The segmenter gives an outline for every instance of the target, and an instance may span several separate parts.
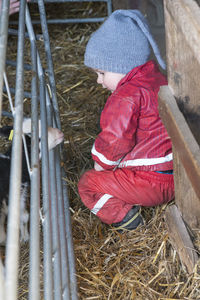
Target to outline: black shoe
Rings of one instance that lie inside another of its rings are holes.
[[[140,224],[143,225],[144,223],[143,219],[141,215],[141,206],[133,206],[129,212],[127,214],[122,221],[117,223],[113,223],[112,226],[115,227],[118,232],[123,232],[123,230],[133,230],[137,228]]]

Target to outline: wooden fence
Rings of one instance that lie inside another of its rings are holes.
[[[193,238],[199,228],[200,222],[200,144],[200,127],[200,100],[200,7],[195,0],[164,0],[166,43],[167,69],[168,77],[168,86],[162,87],[159,94],[159,112],[173,143],[174,169],[175,193],[175,204],[169,205],[166,211],[166,220],[171,241],[174,247],[179,254],[181,260],[189,272],[193,272],[196,263],[198,259],[198,255],[193,245]]]

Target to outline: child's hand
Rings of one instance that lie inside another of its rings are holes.
[[[13,14],[19,11],[20,2],[17,0],[10,0],[10,4],[9,15]],[[0,0],[1,1],[3,0]]]
[[[100,166],[96,161],[94,164],[94,169],[97,171],[103,171],[104,169],[104,168]]]
[[[11,15],[19,11],[20,3],[20,1],[18,0],[10,0],[10,4],[9,15]],[[2,0],[0,0],[0,9],[1,11],[2,1]],[[28,0],[27,2],[31,1],[32,0]]]
[[[9,15],[13,14],[19,11],[19,8],[20,4],[19,0],[10,0],[10,2]],[[2,4],[2,0],[0,0],[0,12],[1,10]]]

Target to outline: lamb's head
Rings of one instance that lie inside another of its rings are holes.
[[[57,128],[48,127],[48,149],[50,150],[52,149],[63,141],[64,137],[64,134]]]
[[[48,149],[50,150],[52,149],[62,142],[64,138],[64,135],[58,128],[48,127]],[[31,132],[31,119],[29,118],[25,118],[23,122],[22,129],[24,134],[30,134]],[[39,138],[41,138],[41,123],[40,119],[38,124],[39,134]]]

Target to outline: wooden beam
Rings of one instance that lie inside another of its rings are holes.
[[[191,273],[194,271],[195,264],[196,264],[199,258],[196,251],[195,250],[189,234],[186,227],[179,210],[178,209],[176,205],[172,205],[167,207],[165,215],[166,222],[168,229],[170,240],[174,249],[177,251],[183,264],[186,266],[188,272]]]
[[[168,86],[161,86],[159,94],[159,112],[162,120],[165,126],[172,141],[173,145],[176,149],[183,165],[187,173],[189,179],[193,187],[198,198],[200,199],[200,148],[192,134],[182,114],[179,109],[175,99],[170,90]]]
[[[180,30],[190,46],[192,47],[192,51],[199,62],[200,64],[200,30],[199,32],[200,24],[200,10],[198,4],[193,0],[166,0],[164,1],[165,5],[165,8],[169,14],[170,14],[178,28]]]

